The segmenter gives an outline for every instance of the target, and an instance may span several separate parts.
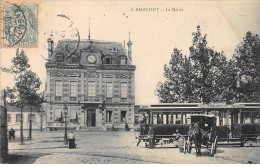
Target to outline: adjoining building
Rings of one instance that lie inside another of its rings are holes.
[[[45,110],[47,114],[47,127],[52,128],[56,128],[64,126],[65,118],[69,127],[97,127],[101,126],[112,127],[112,125],[119,128],[123,128],[126,121],[132,129],[134,122],[135,87],[135,72],[136,66],[132,64],[132,43],[129,38],[128,44],[128,53],[121,43],[115,42],[93,40],[89,39],[80,41],[70,40],[60,40],[54,49],[54,43],[52,39],[48,39],[48,57],[49,61],[46,64],[47,81],[46,82],[46,99]],[[68,112],[63,112],[64,105],[68,106]]]
[[[32,130],[38,130],[45,129],[46,127],[46,118],[45,114],[43,110],[41,110],[41,107],[33,106],[32,107],[32,112],[31,114],[30,106],[25,106],[23,109],[22,113],[23,115],[23,128],[24,130],[28,130],[30,125],[30,120],[32,120]],[[10,129],[12,128],[16,130],[20,130],[21,116],[21,109],[15,106],[14,103],[7,103],[6,107],[7,109],[7,121],[8,129]]]

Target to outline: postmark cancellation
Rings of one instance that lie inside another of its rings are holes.
[[[38,45],[38,4],[17,4],[5,3],[1,5],[2,10],[1,15],[2,24],[1,25],[1,47],[37,47]]]

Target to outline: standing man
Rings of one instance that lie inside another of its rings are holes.
[[[143,114],[143,118],[140,122],[140,124],[146,124],[147,123],[147,119],[145,115],[146,114]]]

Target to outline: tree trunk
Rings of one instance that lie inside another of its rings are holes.
[[[29,134],[28,138],[31,139],[32,139],[32,107],[30,104],[30,121],[29,130]]]
[[[20,141],[22,145],[23,143],[23,111],[22,113],[23,108],[21,106],[21,113],[20,126]]]

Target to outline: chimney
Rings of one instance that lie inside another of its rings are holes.
[[[50,38],[47,39],[48,47],[48,59],[50,60],[52,57],[54,44],[52,39]]]
[[[128,56],[131,61],[132,61],[132,41],[130,39],[130,31],[129,33],[129,41],[127,42],[128,48]]]

